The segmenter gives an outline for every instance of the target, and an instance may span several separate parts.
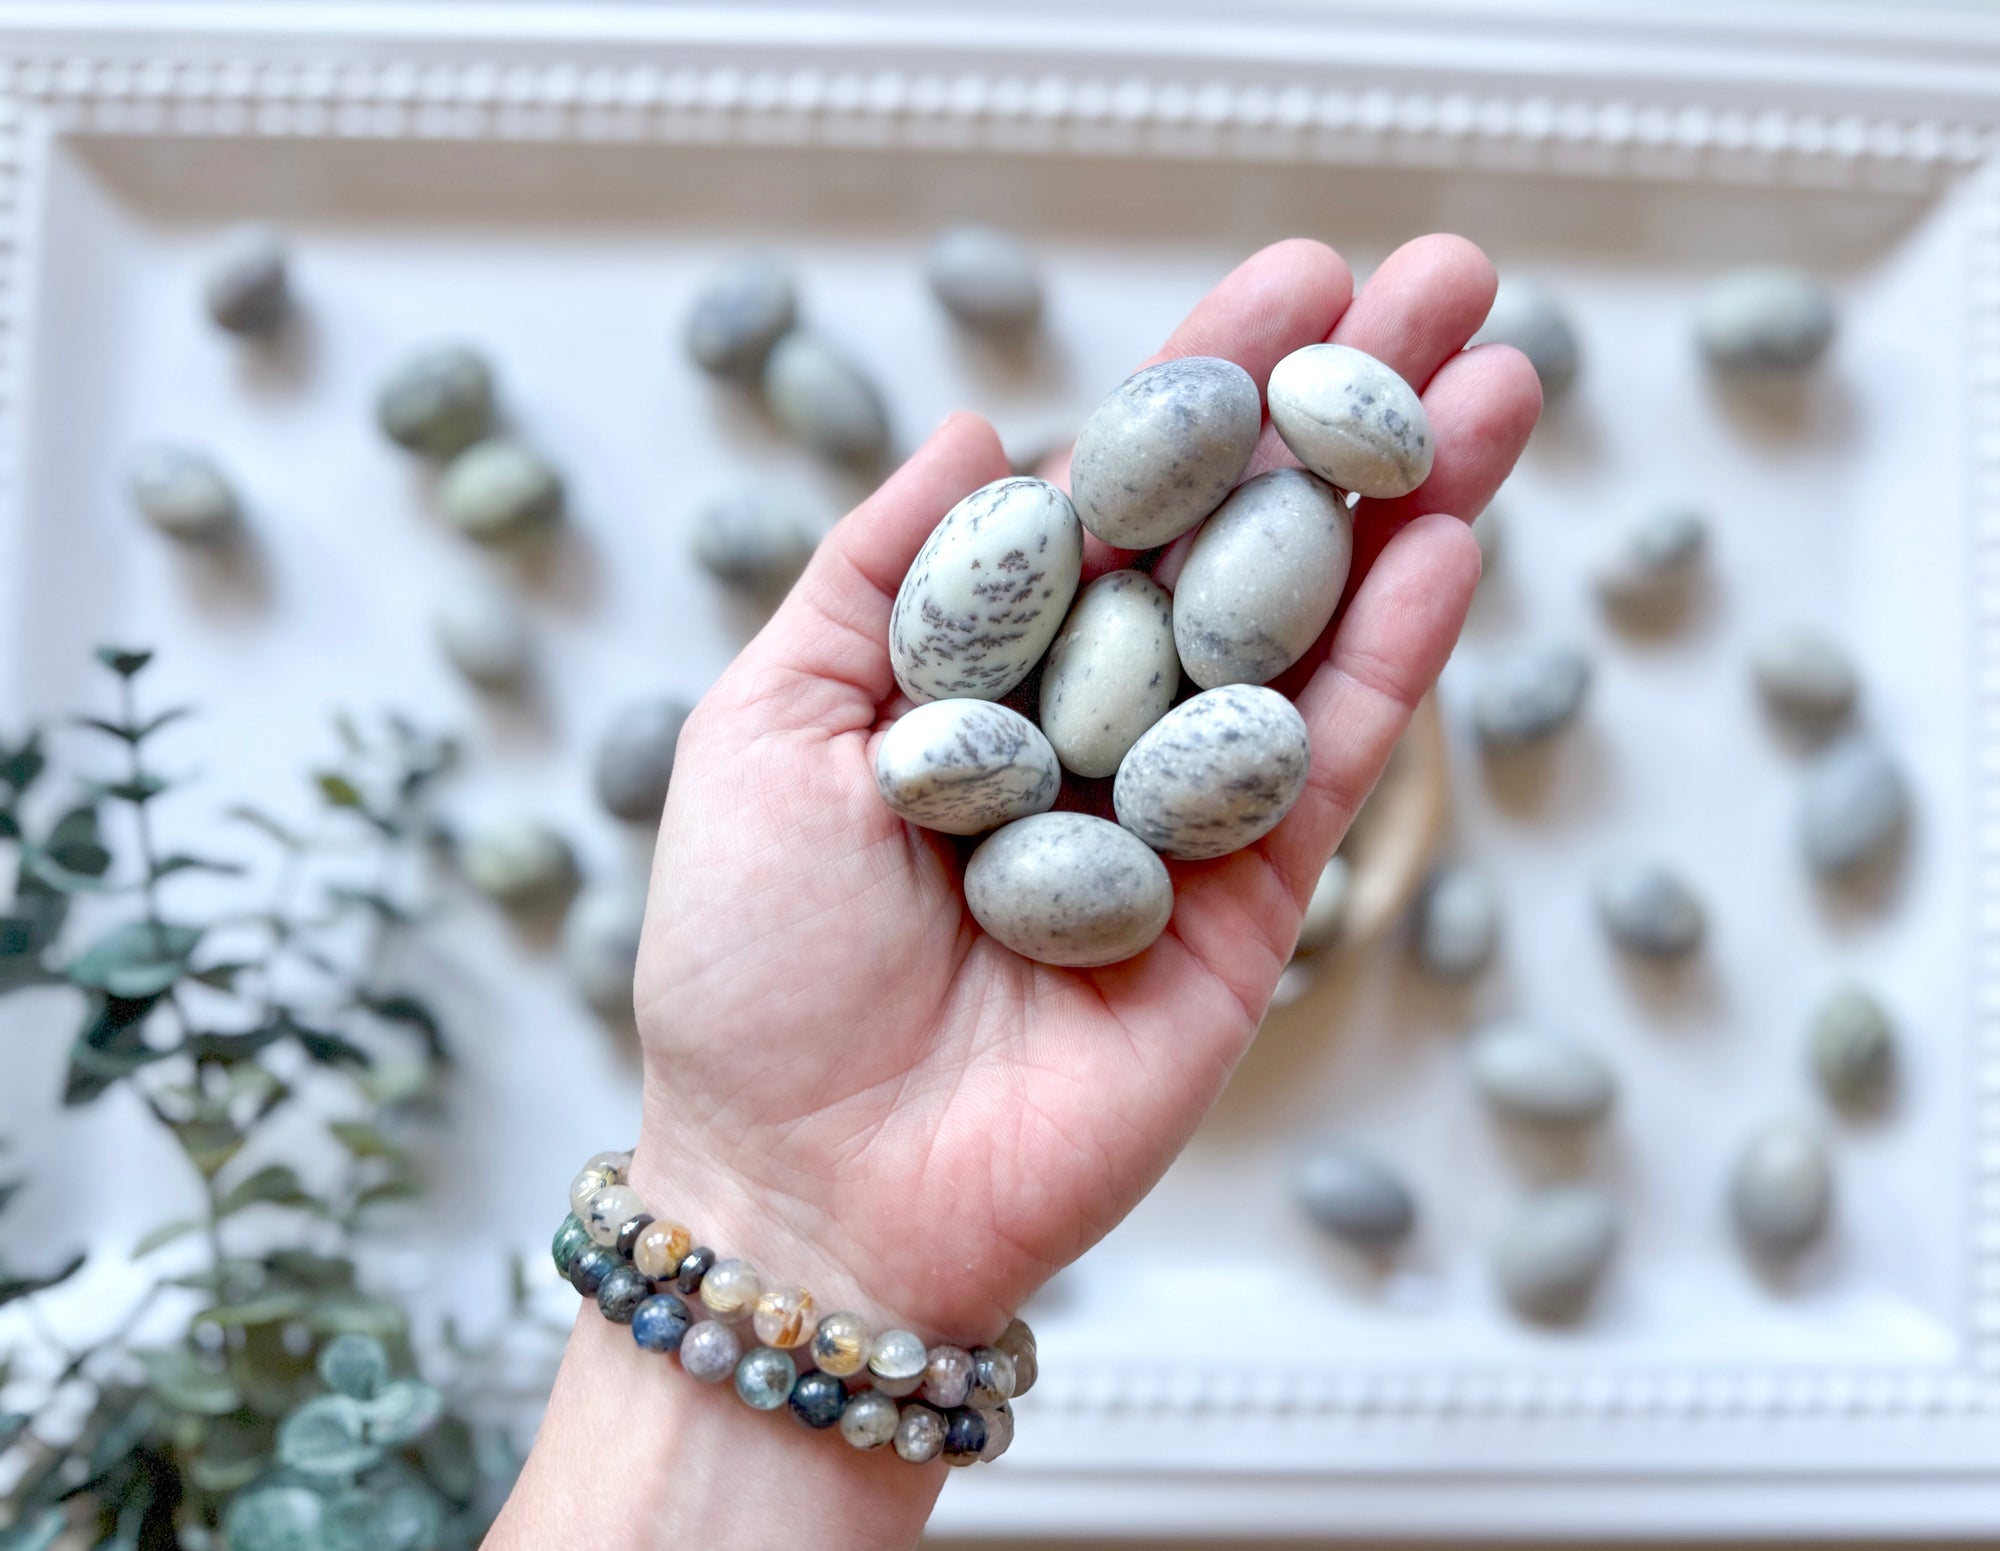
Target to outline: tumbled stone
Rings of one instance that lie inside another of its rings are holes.
[[[1385,363],[1350,346],[1317,343],[1293,352],[1274,366],[1266,391],[1272,424],[1301,464],[1341,490],[1376,498],[1394,498],[1414,492],[1429,475],[1436,452],[1430,422],[1415,389]]]
[[[1414,1199],[1401,1178],[1378,1160],[1346,1147],[1327,1147],[1310,1154],[1299,1169],[1296,1187],[1299,1204],[1308,1217],[1325,1231],[1352,1244],[1373,1249],[1394,1245],[1408,1237],[1417,1216]]]
[[[1304,790],[1310,767],[1310,740],[1302,717],[1286,697],[1260,686],[1229,685],[1199,693],[1170,712],[1138,739],[1118,770],[1113,795],[1118,822],[1160,853],[1181,861],[1219,857],[1249,845],[1277,826]]]

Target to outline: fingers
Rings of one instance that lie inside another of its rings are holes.
[[[1404,244],[1385,260],[1332,331],[1330,341],[1359,349],[1389,365],[1421,393],[1442,365],[1457,354],[1486,319],[1497,285],[1494,267],[1478,247],[1460,236],[1433,233]]]

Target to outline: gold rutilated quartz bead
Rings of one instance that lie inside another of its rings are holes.
[[[585,1169],[600,1168],[613,1175],[613,1183],[627,1183],[633,1154],[630,1150],[601,1152],[585,1162]]]
[[[582,1219],[593,1242],[610,1249],[616,1245],[622,1228],[644,1210],[644,1203],[636,1190],[624,1185],[609,1185],[598,1190],[588,1199]]]
[[[633,1251],[633,1263],[642,1274],[654,1280],[664,1280],[675,1275],[692,1246],[691,1231],[682,1224],[657,1219],[640,1234]]]
[[[793,1348],[806,1341],[813,1332],[814,1303],[810,1293],[797,1286],[780,1286],[764,1289],[756,1300],[752,1317],[754,1330],[760,1342],[775,1348]]]
[[[712,1315],[725,1322],[737,1323],[750,1316],[762,1291],[760,1274],[749,1262],[739,1259],[728,1259],[716,1263],[702,1279],[699,1296]]]
[[[819,1370],[838,1377],[849,1377],[861,1371],[872,1347],[872,1333],[858,1314],[835,1312],[823,1317],[814,1331],[810,1346],[811,1357]]]
[[[1025,1396],[1032,1387],[1038,1374],[1038,1363],[1036,1338],[1027,1323],[1017,1318],[1012,1320],[992,1346],[1013,1360],[1016,1378],[1012,1399]]]
[[[922,1383],[928,1362],[928,1351],[921,1339],[908,1331],[891,1329],[876,1336],[868,1361],[868,1370],[874,1387],[885,1394],[898,1398],[912,1394]]]
[[[586,1217],[589,1199],[599,1191],[619,1183],[610,1170],[592,1164],[586,1166],[574,1179],[570,1188],[569,1200],[571,1209],[580,1219]]]

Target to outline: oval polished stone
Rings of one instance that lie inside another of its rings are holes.
[[[1802,783],[1799,813],[1800,841],[1808,863],[1822,875],[1838,876],[1858,869],[1890,851],[1908,824],[1909,796],[1904,776],[1889,752],[1874,738],[1856,734],[1822,751],[1807,766]]]
[[[1597,1054],[1574,1040],[1531,1023],[1515,1021],[1492,1025],[1477,1034],[1470,1049],[1474,1081],[1485,1099],[1508,1117],[1538,1125],[1568,1127],[1594,1123],[1610,1110],[1616,1087],[1611,1071]]]
[[[776,342],[793,326],[796,314],[795,288],[790,274],[774,260],[762,254],[744,254],[728,262],[703,282],[689,310],[683,336],[688,354],[699,368],[716,375],[747,376],[755,374]]]
[[[1738,1232],[1754,1252],[1779,1258],[1800,1252],[1821,1234],[1830,1212],[1833,1192],[1832,1166],[1824,1143],[1814,1130],[1799,1122],[1781,1121],[1769,1125],[1755,1135],[1739,1157],[1730,1183],[1730,1207]]]
[[[1151,945],[1168,924],[1173,908],[1172,882],[1158,856],[1124,828],[1093,816],[1065,812],[1037,814],[1010,824],[982,842],[966,865],[965,888],[968,905],[981,927],[1004,946],[1039,963],[1091,968],[1130,958]]]
[[[1174,640],[1188,677],[1203,688],[1267,682],[1304,657],[1334,615],[1350,569],[1352,546],[1352,517],[1333,487],[1302,469],[1269,470],[1237,487],[1204,523],[1189,548],[1172,595]]]
[[[465,839],[458,847],[459,866],[468,881],[481,892],[507,908],[531,908],[558,898],[574,885],[578,872],[570,845],[559,833],[537,820],[519,817],[488,824]]]
[[[1534,367],[1546,401],[1552,401],[1566,393],[1578,373],[1580,354],[1576,332],[1566,313],[1547,289],[1536,281],[1511,277],[1501,279],[1485,322],[1468,344],[1504,343],[1520,350]]]
[[[1272,371],[1266,391],[1272,423],[1295,456],[1307,468],[1340,489],[1373,498],[1393,498],[1415,491],[1430,474],[1435,450],[1429,419],[1413,387],[1384,363],[1352,347],[1326,343],[1306,346],[1283,358]]]
[[[594,789],[601,805],[616,817],[632,822],[657,823],[669,789],[679,738],[692,707],[673,697],[651,697],[624,704],[613,717],[599,744],[593,769]]]
[[[231,229],[211,255],[203,279],[202,294],[206,312],[220,328],[240,336],[270,333],[283,321],[290,307],[286,247],[281,233],[265,223],[247,223]]]
[[[1568,723],[1580,708],[1591,678],[1589,661],[1579,649],[1565,645],[1549,645],[1519,653],[1488,669],[1477,685],[1473,705],[1474,726],[1482,744],[1491,751],[1509,751],[1544,741]]]
[[[1296,953],[1307,954],[1324,949],[1337,941],[1340,935],[1352,886],[1352,866],[1344,856],[1335,854],[1324,867],[1304,910],[1295,949]]]
[[[498,437],[477,443],[455,457],[442,474],[437,489],[438,508],[457,530],[481,542],[503,542],[542,527],[560,517],[564,498],[563,482],[551,464],[535,450],[512,438]]]
[[[1295,1188],[1301,1210],[1324,1231],[1357,1246],[1374,1250],[1391,1246],[1407,1238],[1415,1223],[1416,1207],[1409,1189],[1393,1171],[1373,1158],[1346,1147],[1328,1147],[1309,1156],[1300,1167]]]
[[[142,447],[127,466],[127,488],[132,504],[149,523],[172,538],[191,543],[217,543],[233,537],[241,522],[241,506],[233,487],[212,457],[202,450],[169,442]]]
[[[1593,583],[1603,605],[1616,612],[1639,616],[1674,609],[1685,600],[1706,547],[1707,525],[1701,514],[1684,507],[1668,507],[1649,515],[1620,534],[1599,563]]]
[[[923,827],[959,835],[976,834],[1051,808],[1059,795],[1061,774],[1054,749],[1038,727],[1013,710],[986,700],[950,699],[917,706],[892,725],[878,743],[874,766],[876,783],[885,803],[901,817]]]
[[[1684,956],[1699,947],[1705,934],[1706,913],[1699,899],[1680,877],[1657,862],[1636,858],[1616,858],[1599,869],[1594,885],[1595,904],[1601,923],[1620,947],[1651,958],[1668,959]]]
[[[1827,635],[1810,627],[1790,626],[1771,631],[1756,643],[1749,658],[1753,680],[1766,705],[1775,713],[1815,732],[1847,717],[1859,695],[1859,677],[1851,657],[1840,644]]]
[[[889,436],[887,411],[876,383],[855,363],[820,335],[795,330],[783,336],[770,351],[762,370],[763,393],[771,412],[784,429],[812,451],[838,461],[861,465],[873,464],[886,451]]]
[[[376,400],[376,419],[386,435],[400,446],[436,459],[450,459],[486,437],[492,422],[494,399],[493,373],[483,354],[461,343],[425,347],[399,362],[383,383]]]
[[[531,665],[533,638],[527,614],[516,591],[488,575],[458,578],[439,601],[434,618],[437,637],[445,657],[459,673],[481,688],[500,689],[520,683]]]
[[[719,582],[747,593],[766,595],[782,592],[796,580],[816,548],[816,538],[799,503],[783,490],[748,486],[713,498],[696,511],[689,534],[690,551],[698,564]]]
[[[1034,326],[1042,310],[1042,286],[1036,262],[1026,245],[1014,235],[991,227],[969,224],[946,229],[934,238],[926,260],[926,276],[933,293],[954,318],[970,327],[997,334],[1020,333]]]
[[[1169,713],[1137,741],[1118,771],[1113,796],[1118,822],[1160,853],[1182,861],[1214,858],[1245,847],[1275,828],[1303,792],[1310,768],[1310,745],[1305,723],[1289,699],[1259,686],[1229,685],[1198,694]]]
[[[1809,1035],[1810,1062],[1822,1090],[1837,1107],[1859,1111],[1877,1106],[1886,1094],[1895,1066],[1895,1028],[1886,1010],[1874,995],[1852,984],[1835,990],[1816,1008]]]
[[[1465,980],[1490,963],[1498,942],[1500,919],[1499,897],[1493,883],[1482,871],[1463,863],[1442,865],[1429,878],[1415,901],[1413,947],[1419,966],[1432,978],[1450,982]]]
[[[1171,708],[1182,672],[1174,641],[1172,597],[1151,578],[1134,570],[1117,570],[1098,577],[1081,590],[1048,651],[1040,689],[1040,724],[1063,767],[1086,777],[1111,777],[1133,742]]]
[[[1760,266],[1736,270],[1712,283],[1699,298],[1696,315],[1697,342],[1710,365],[1725,373],[1753,375],[1793,373],[1812,367],[1825,353],[1835,333],[1836,315],[1831,295],[1819,281],[1803,271],[1785,266]]]
[[[1056,635],[1076,593],[1081,573],[1082,529],[1068,497],[1057,487],[1035,478],[1008,477],[979,488],[955,505],[931,532],[900,585],[890,620],[889,651],[897,682],[915,702],[958,697],[997,701],[1027,677]]]
[[[1581,1315],[1615,1252],[1619,1236],[1616,1215],[1608,1195],[1592,1185],[1573,1184],[1553,1187],[1528,1200],[1517,1212],[1494,1248],[1495,1277],[1508,1303],[1525,1318],[1546,1323],[1568,1322]]]
[[[590,1007],[609,1017],[633,1017],[634,982],[646,904],[645,888],[637,882],[594,886],[579,894],[565,915],[561,939],[561,955],[570,982]]]
[[[1129,377],[1095,409],[1077,436],[1071,459],[1071,485],[1078,515],[1090,532],[1117,548],[1146,549],[1166,544],[1192,529],[1222,501],[1241,476],[1255,448],[1262,426],[1262,407],[1256,383],[1238,364],[1220,358],[1195,356],[1163,361]]]

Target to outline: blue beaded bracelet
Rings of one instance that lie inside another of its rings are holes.
[[[1012,1400],[1028,1392],[1038,1374],[1035,1335],[1017,1318],[990,1347],[929,1346],[907,1330],[872,1331],[855,1313],[835,1312],[816,1319],[812,1294],[798,1286],[766,1285],[757,1269],[741,1259],[720,1259],[682,1224],[654,1217],[627,1181],[632,1154],[612,1151],[591,1158],[570,1186],[570,1208],[551,1245],[556,1269],[610,1321],[628,1325],[642,1350],[677,1355],[685,1372],[707,1384],[730,1378],[739,1397],[755,1410],[789,1409],[797,1423],[815,1431],[836,1427],[849,1444],[865,1451],[889,1444],[904,1461],[967,1465],[1000,1457],[1013,1442]],[[759,1343],[746,1349],[736,1327],[748,1321]],[[794,1352],[800,1349],[812,1363],[802,1371]]]

